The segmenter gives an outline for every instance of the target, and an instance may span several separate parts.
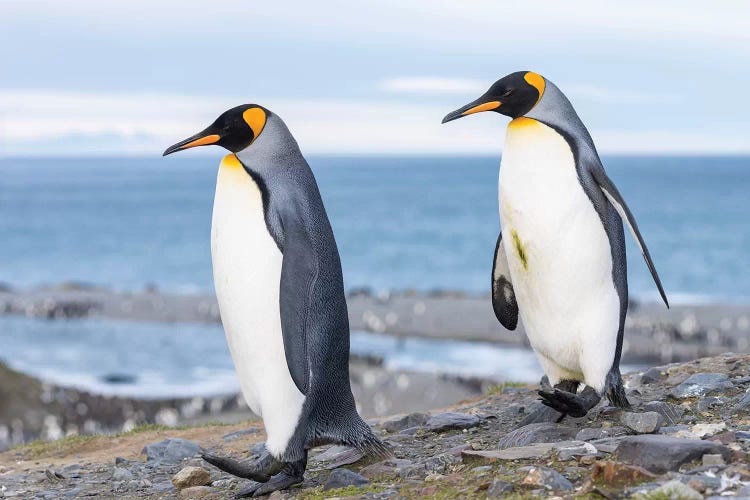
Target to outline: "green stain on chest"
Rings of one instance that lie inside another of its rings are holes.
[[[524,270],[528,270],[528,257],[525,249],[523,243],[522,243],[518,234],[515,230],[512,230],[511,233],[514,248],[517,255],[520,260]]]

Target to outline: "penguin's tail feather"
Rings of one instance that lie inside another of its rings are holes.
[[[619,369],[613,368],[609,373],[607,377],[607,396],[611,404],[619,408],[629,409],[631,406],[627,398],[622,378]]]

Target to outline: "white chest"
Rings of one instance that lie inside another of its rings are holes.
[[[228,344],[238,375],[245,400],[253,411],[263,417],[268,435],[268,447],[272,452],[283,448],[294,431],[304,398],[294,384],[287,366],[282,336],[279,298],[282,255],[266,227],[261,192],[256,184],[233,155],[229,155],[223,161],[218,174],[213,213],[211,243],[215,289]]]
[[[586,343],[600,346],[602,351],[599,355],[612,361],[619,316],[619,303],[612,279],[612,262],[609,241],[600,219],[579,181],[572,152],[564,138],[551,128],[535,120],[520,117],[509,124],[499,177],[499,204],[503,237],[514,289],[526,331],[534,349],[572,373],[581,374],[580,357]]]

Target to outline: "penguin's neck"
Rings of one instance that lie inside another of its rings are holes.
[[[236,153],[237,157],[247,166],[258,172],[273,168],[277,169],[286,165],[294,164],[294,159],[302,156],[298,144],[282,120],[275,115],[270,115],[260,136],[248,147]]]

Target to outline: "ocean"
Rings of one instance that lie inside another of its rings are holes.
[[[137,290],[147,286],[184,293],[212,290],[209,239],[212,198],[219,157],[183,155],[179,157],[128,158],[0,159],[0,281],[14,287],[30,287],[73,280],[119,289]],[[428,158],[312,157],[308,158],[317,178],[340,249],[346,288],[448,290],[482,293],[488,292],[493,250],[499,227],[497,211],[497,181],[499,158],[453,157]],[[750,157],[604,157],[605,166],[635,214],[670,299],[675,302],[742,301],[750,299]],[[657,293],[635,244],[627,235],[630,294],[641,300],[657,300]]]
[[[138,290],[147,287],[186,293],[212,290],[209,238],[212,199],[218,158],[185,155],[173,158],[0,159],[0,284],[21,288],[77,281],[123,290]],[[311,162],[341,251],[346,288],[439,290],[488,293],[494,246],[498,231],[497,190],[498,158],[311,158]],[[745,302],[750,300],[750,158],[605,157],[605,166],[635,213],[671,302]],[[53,321],[7,316],[0,318],[0,361],[42,379],[99,393],[144,397],[211,395],[236,391],[239,387],[220,326],[203,324],[158,324],[94,319]],[[387,367],[535,383],[541,372],[531,351],[481,343],[420,339],[401,339],[365,332],[352,332],[352,353],[382,358]],[[628,259],[631,296],[643,300],[658,300],[658,295],[637,248],[628,234]]]

